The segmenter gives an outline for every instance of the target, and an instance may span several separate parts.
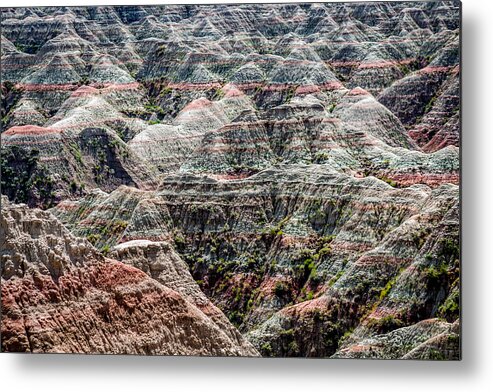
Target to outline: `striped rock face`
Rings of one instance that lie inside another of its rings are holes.
[[[9,351],[208,355],[243,355],[366,358],[453,359],[460,358],[460,222],[459,199],[460,167],[460,3],[453,1],[427,3],[409,2],[249,5],[3,8],[1,44],[2,141],[2,242],[2,350]]]
[[[133,243],[116,249],[114,256],[125,263],[101,255],[87,240],[75,237],[50,213],[20,205],[10,205],[6,199],[2,199],[1,235],[2,244],[2,351],[69,353],[110,353],[114,354],[256,356],[257,352],[237,331],[222,313],[207,300],[189,274],[185,263],[164,243]],[[143,263],[153,271],[165,269],[166,273],[154,280],[144,273],[144,265],[138,263]],[[151,260],[153,254],[158,260]]]

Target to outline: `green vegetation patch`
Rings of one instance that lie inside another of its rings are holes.
[[[2,194],[6,195],[13,203],[25,203],[32,207],[51,208],[55,203],[56,196],[55,191],[55,183],[48,171],[40,162],[40,153],[38,149],[27,149],[23,147],[15,146],[2,147],[0,159],[1,175],[1,188]]]

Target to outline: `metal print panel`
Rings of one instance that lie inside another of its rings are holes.
[[[460,359],[460,144],[460,2],[395,2],[1,8],[1,127],[1,282],[2,296],[1,351],[7,352],[453,360]]]

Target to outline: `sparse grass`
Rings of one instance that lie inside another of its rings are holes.
[[[394,278],[387,282],[387,283],[384,288],[380,293],[379,298],[381,300],[385,299],[388,295],[390,291],[394,285],[396,281],[396,278]]]
[[[379,176],[378,178],[383,181],[390,185],[392,187],[396,188],[398,185],[399,184],[395,181],[385,176]]]
[[[76,160],[80,165],[83,165],[82,153],[77,143],[73,142],[70,142],[68,145],[69,150]]]
[[[164,109],[159,106],[152,104],[146,104],[145,103],[144,108],[148,113],[155,113],[159,115],[164,115],[165,113]]]
[[[319,152],[317,152],[314,157],[313,163],[320,164],[326,162],[329,158],[329,156],[327,152],[321,151]]]
[[[287,90],[285,98],[285,102],[290,102],[292,98],[293,98],[297,87],[296,86],[292,86],[294,87],[291,87]]]
[[[439,289],[444,282],[448,276],[448,266],[445,264],[440,264],[436,266],[431,266],[424,269],[424,275],[426,279],[429,288]]]
[[[212,90],[212,93],[211,100],[215,101],[216,100],[220,100],[224,97],[225,93],[224,92],[221,88],[216,88]]]
[[[94,234],[92,233],[88,235],[87,234],[86,239],[94,246],[96,246],[97,242],[101,239],[101,235],[99,234]]]
[[[431,348],[429,352],[428,358],[431,360],[446,360],[446,358],[444,354],[436,349],[432,348]]]
[[[354,330],[354,328],[349,328],[351,329],[346,330],[343,335],[339,340],[339,346],[341,346],[352,334]]]
[[[445,319],[450,322],[454,321],[459,317],[460,311],[460,307],[459,303],[460,299],[459,293],[460,292],[456,291],[448,297],[445,301],[439,308],[438,312],[438,316]]]
[[[377,319],[372,319],[368,322],[367,326],[372,329],[376,329],[377,333],[383,334],[402,327],[404,326],[403,322],[392,315],[388,315]]]
[[[37,149],[29,149],[13,145],[15,146],[2,146],[0,158],[1,178],[1,187],[2,193],[8,196],[10,200],[16,203],[25,203],[31,206],[46,208],[53,206],[56,197],[55,188],[55,183],[45,166],[40,163],[40,151]]]
[[[179,233],[176,233],[173,238],[174,242],[177,247],[177,248],[182,249],[185,247],[186,243],[184,236]]]
[[[334,276],[329,280],[328,284],[330,287],[334,285],[339,279],[343,274],[344,272],[342,269],[338,271],[335,276]]]
[[[427,113],[431,110],[436,101],[436,97],[434,95],[430,100],[425,107],[424,112]]]
[[[421,249],[424,244],[425,244],[427,236],[429,235],[429,229],[424,229],[413,234],[413,241],[415,245],[418,250]]]

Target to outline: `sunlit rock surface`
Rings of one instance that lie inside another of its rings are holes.
[[[1,62],[2,68],[2,193],[10,199],[2,199],[2,329],[3,351],[292,356],[363,358],[460,359],[459,166],[460,122],[460,3],[453,1],[251,5],[2,8]]]

